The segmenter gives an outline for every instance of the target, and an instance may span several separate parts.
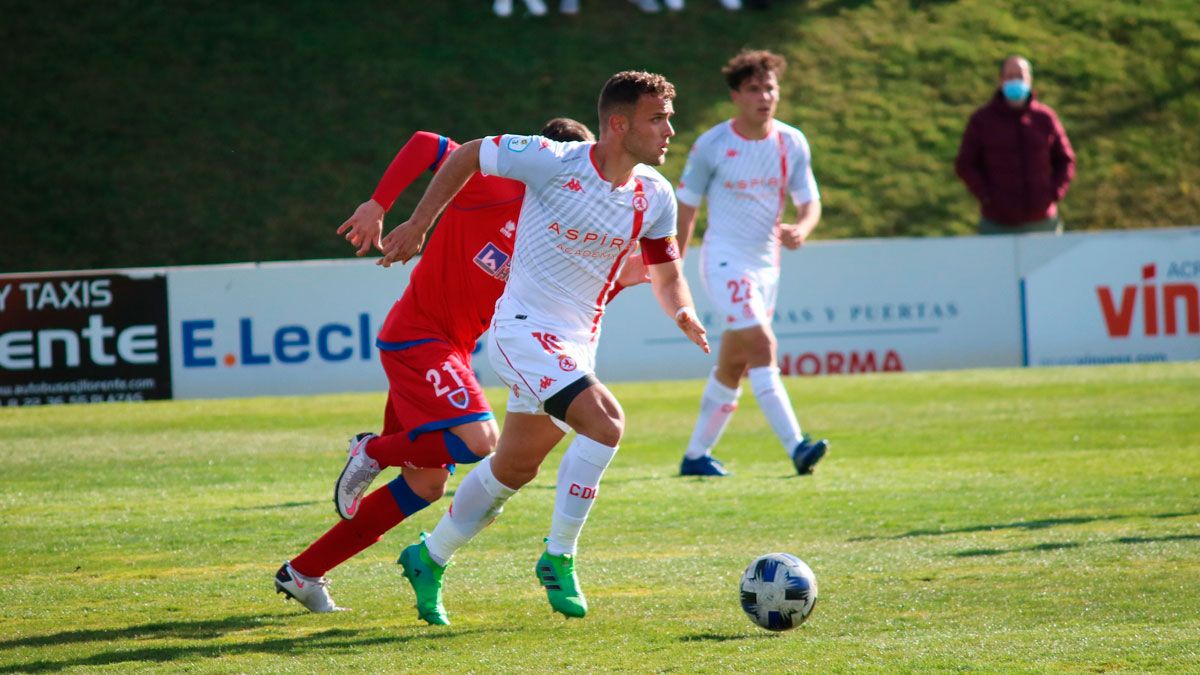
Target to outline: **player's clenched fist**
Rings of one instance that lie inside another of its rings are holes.
[[[685,306],[679,309],[675,316],[675,320],[678,326],[691,341],[700,347],[707,355],[711,350],[706,335],[706,330],[697,317],[693,308]]]
[[[388,268],[394,262],[406,263],[416,255],[420,250],[424,240],[426,228],[421,226],[413,220],[409,220],[398,226],[382,239],[382,245],[381,250],[384,256],[376,263]]]

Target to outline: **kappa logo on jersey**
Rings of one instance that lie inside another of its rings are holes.
[[[643,194],[636,194],[633,198],[632,205],[635,210],[639,212],[643,212],[647,210],[649,205],[648,199]]]
[[[567,372],[574,371],[577,367],[576,361],[566,354],[560,354],[558,357],[559,366],[562,370]]]
[[[513,137],[508,140],[507,145],[508,149],[512,152],[524,152],[529,146],[532,140],[528,137]]]
[[[508,276],[510,267],[509,263],[510,257],[495,245],[489,241],[474,258],[474,262],[489,275],[500,280],[506,280]]]
[[[502,226],[500,230],[501,234],[507,238],[511,239],[515,234],[516,224],[513,220],[509,220]]]
[[[545,139],[541,139],[539,143],[539,150],[541,150],[549,148],[550,144],[549,140]]]
[[[539,391],[544,391],[550,387],[556,380],[547,376],[541,378],[539,385]]]
[[[737,156],[738,155],[738,151],[736,149],[730,148],[726,150],[726,157],[732,158]]]
[[[577,178],[572,178],[562,186],[565,189],[575,192],[580,193],[585,192],[583,187]]]

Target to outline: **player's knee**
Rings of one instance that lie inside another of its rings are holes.
[[[457,463],[467,464],[477,462],[494,451],[499,437],[499,431],[494,421],[480,422],[456,428],[452,431],[447,431],[445,435],[448,451]]]
[[[404,481],[412,492],[425,501],[431,503],[436,501],[444,495],[449,475],[448,471],[441,469],[403,469],[402,474]]]
[[[491,469],[494,477],[503,485],[514,490],[519,489],[536,478],[539,472],[539,464],[516,461],[506,461],[500,462],[493,460]]]
[[[765,331],[756,334],[748,341],[745,366],[751,368],[774,363],[777,347],[777,341],[772,333]]]
[[[605,409],[605,414],[599,417],[589,424],[587,430],[581,433],[599,443],[612,447],[619,445],[625,428],[625,419],[622,408],[613,401],[614,405]]]

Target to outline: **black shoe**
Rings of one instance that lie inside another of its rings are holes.
[[[805,437],[794,449],[792,455],[792,460],[798,475],[811,475],[815,466],[825,455],[830,444],[825,438],[814,442]]]

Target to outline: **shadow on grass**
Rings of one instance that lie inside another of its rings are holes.
[[[309,501],[297,501],[285,502],[277,504],[245,507],[237,507],[232,510],[239,511],[252,511],[265,510],[288,509],[315,505],[323,502],[319,500],[311,500]]]
[[[83,642],[108,642],[118,640],[158,638],[209,639],[219,637],[227,633],[282,623],[285,617],[273,614],[233,616],[219,619],[192,621],[170,621],[115,628],[91,630],[76,630],[5,640],[0,640],[0,649],[10,649],[20,647],[32,647]]]
[[[927,529],[911,530],[902,534],[891,536],[876,536],[854,537],[846,541],[853,542],[903,539],[914,537],[947,535],[1011,529],[1026,530],[1039,530],[1064,525],[1073,525],[1104,521],[1139,518],[1164,519],[1200,515],[1200,510],[1190,512],[1171,512],[1159,514],[1123,514],[1067,517],[1027,520],[998,524],[984,524],[948,529]]]
[[[778,637],[779,633],[767,633],[736,634],[703,633],[681,636],[679,642],[725,642],[743,640],[769,639]]]
[[[1010,553],[1023,552],[1046,551],[1078,548],[1080,544],[1073,542],[1061,542],[1059,543],[1043,543],[1032,546],[1009,549],[995,549],[989,548],[964,550],[951,554],[955,557],[975,557],[1001,555]]]
[[[1038,552],[1078,548],[1084,544],[1074,542],[1049,542],[1026,547],[1019,547],[1008,549],[985,548],[964,550],[953,553],[952,557],[975,557],[1000,555],[1023,552]],[[1121,537],[1105,541],[1093,542],[1085,545],[1112,544],[1124,544],[1128,545],[1177,541],[1200,541],[1200,535],[1169,535],[1149,537]]]
[[[166,663],[204,658],[228,657],[244,654],[285,654],[292,655],[319,651],[325,653],[351,652],[366,647],[385,644],[397,647],[412,641],[451,638],[473,633],[491,632],[499,629],[438,630],[406,635],[362,635],[363,630],[335,628],[310,634],[236,643],[225,642],[193,645],[122,648],[73,659],[32,661],[0,667],[0,672],[33,672],[137,662]],[[142,634],[135,632],[146,627],[135,627],[98,632],[114,633],[114,637],[129,637]],[[174,637],[174,633],[166,633],[155,637]],[[200,624],[224,623],[225,622],[196,622]],[[232,617],[237,620],[247,617]]]

